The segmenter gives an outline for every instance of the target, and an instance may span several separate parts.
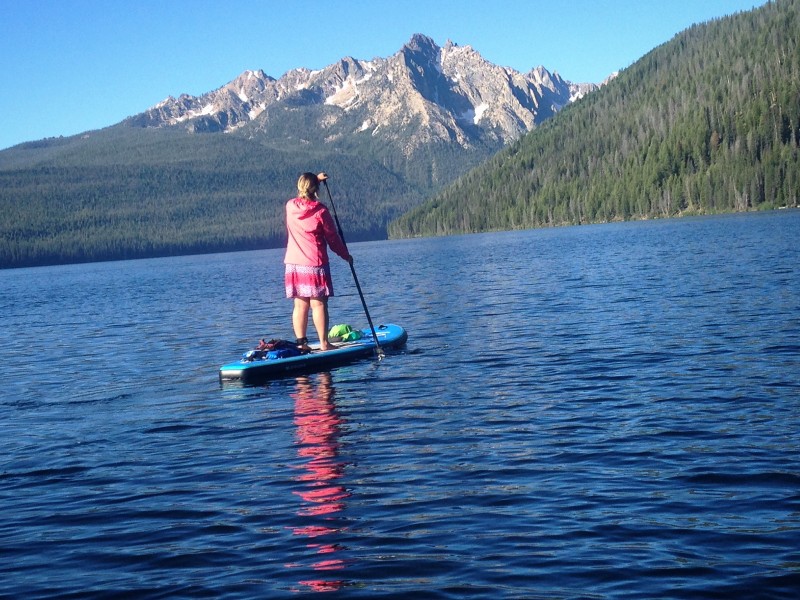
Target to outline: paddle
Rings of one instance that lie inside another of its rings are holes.
[[[352,275],[366,316],[375,342],[378,359],[380,360],[384,357],[384,353],[379,343],[377,334],[370,315],[356,272],[352,260],[349,263]],[[333,212],[335,222],[342,242],[346,245],[345,239],[332,196],[327,183],[328,176],[324,173],[320,173],[317,179],[324,184]]]

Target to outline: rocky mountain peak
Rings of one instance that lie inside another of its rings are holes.
[[[417,33],[413,35],[408,43],[404,45],[403,50],[407,50],[413,52],[419,52],[431,54],[435,54],[438,53],[439,49],[433,39],[423,34]]]
[[[302,129],[324,130],[329,143],[361,136],[381,139],[390,144],[401,144],[407,157],[431,142],[471,147],[476,145],[498,147],[513,140],[579,97],[595,88],[594,84],[572,84],[540,65],[526,74],[492,64],[470,46],[460,46],[449,39],[441,48],[430,37],[417,33],[394,56],[366,61],[345,57],[321,70],[293,69],[276,80],[260,70],[248,70],[220,88],[197,97],[185,95],[167,99],[143,113],[127,119],[126,124],[139,127],[184,127],[191,132],[224,132],[240,129],[252,135],[305,139],[303,132],[293,133],[277,126],[272,116],[288,110],[307,112]]]

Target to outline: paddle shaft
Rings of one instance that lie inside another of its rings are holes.
[[[356,273],[352,260],[348,261],[353,278],[355,284],[376,346],[376,351],[379,358],[383,358],[384,353],[379,343],[377,333],[374,326]],[[339,235],[346,248],[346,243],[342,228],[340,223],[333,199],[326,180],[321,181],[324,185],[332,208],[335,221]]]

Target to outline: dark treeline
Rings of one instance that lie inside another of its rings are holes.
[[[441,194],[389,225],[390,237],[447,234],[748,210],[798,205],[800,190],[800,45],[800,0],[777,0],[757,10],[694,26],[652,51],[596,93],[587,96],[447,188]]]
[[[135,129],[118,126],[75,138],[47,140],[23,145],[4,152],[0,164],[0,268],[201,253],[282,246],[285,242],[284,203],[295,194],[295,183],[299,172],[325,170],[333,175],[329,185],[349,241],[386,237],[386,223],[418,202],[421,194],[376,162],[329,151],[283,151],[233,136],[188,135],[180,131]],[[391,197],[374,198],[375,181],[382,181],[391,192]]]

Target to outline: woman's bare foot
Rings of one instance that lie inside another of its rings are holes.
[[[323,341],[320,345],[320,351],[326,351],[338,349],[340,347],[325,341]]]

